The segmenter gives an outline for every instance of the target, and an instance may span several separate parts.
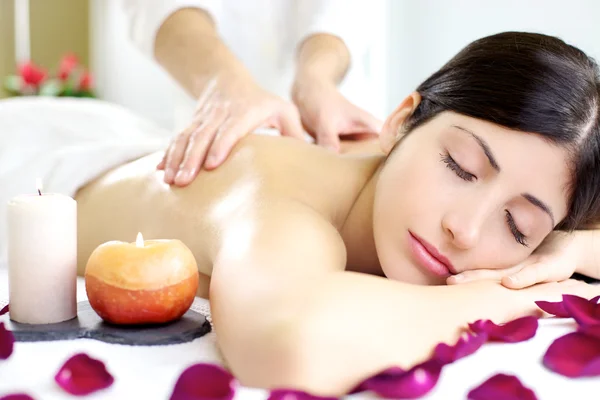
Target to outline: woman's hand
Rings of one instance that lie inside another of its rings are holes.
[[[551,233],[537,249],[523,262],[511,268],[498,270],[488,270],[484,269],[467,271],[447,278],[447,284],[458,284],[478,280],[487,279],[498,280],[505,286],[512,289],[518,289],[546,282],[559,282],[570,278],[580,266],[585,249],[578,232],[570,234],[556,231]]]
[[[292,94],[292,98],[300,113],[302,123],[306,131],[316,139],[316,143],[337,152],[340,148],[340,139],[372,139],[377,137],[381,129],[382,122],[369,113],[349,102],[339,91],[334,83],[323,79],[311,78],[303,78],[295,82]]]
[[[298,111],[294,105],[262,89],[250,79],[237,76],[210,81],[200,96],[194,120],[185,130],[178,134],[169,146],[157,168],[165,171],[164,179],[165,183],[186,186],[193,181],[201,168],[212,169],[217,167],[225,160],[236,143],[247,134],[259,127],[269,127],[278,129],[282,134],[302,139],[304,136]]]

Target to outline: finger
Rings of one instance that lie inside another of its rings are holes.
[[[374,116],[370,113],[362,109],[357,107],[358,117],[355,119],[354,124],[357,128],[361,129],[362,133],[367,133],[378,134],[382,131],[383,122]]]
[[[189,129],[186,129],[184,132],[180,133],[170,145],[167,151],[166,158],[164,181],[169,184],[173,184],[175,176],[178,171],[186,149],[188,142],[190,134]]]
[[[503,275],[501,270],[497,270],[479,269],[477,270],[472,270],[466,271],[456,275],[453,275],[447,278],[446,282],[448,285],[459,284],[476,281],[483,280],[500,280]]]
[[[295,111],[286,111],[279,120],[280,125],[279,128],[282,135],[292,137],[303,140],[305,139],[304,133],[298,112],[294,110]]]
[[[223,163],[237,142],[245,135],[256,128],[260,123],[251,114],[247,114],[238,120],[231,117],[221,126],[216,134],[208,152],[204,166],[207,169],[214,169]]]
[[[162,158],[158,165],[156,166],[157,170],[164,170],[166,163],[166,157],[167,153],[165,150],[165,153]]]
[[[316,133],[316,141],[318,145],[333,151],[338,152],[340,148],[340,140],[337,132],[332,125],[323,125]]]
[[[212,112],[206,116],[205,122],[194,131],[190,136],[183,160],[178,172],[175,177],[174,183],[178,186],[182,187],[187,185],[195,179],[206,156],[209,147],[213,141],[218,130],[225,121],[227,117],[227,110],[223,107],[218,106],[213,108]]]
[[[501,282],[505,286],[512,289],[519,289],[531,286],[537,284],[537,283],[548,282],[550,277],[549,273],[551,266],[546,263],[535,263],[525,267],[521,270],[513,274],[511,274],[503,278]]]
[[[190,125],[179,134],[176,137],[174,141],[170,144],[164,157],[164,163],[163,167],[165,170],[164,181],[169,184],[174,183],[174,179],[178,172],[188,145],[189,138],[193,132],[201,126],[206,115],[210,112],[211,108],[209,103],[205,103],[198,111],[194,119]]]
[[[469,282],[479,280],[500,280],[504,276],[516,273],[523,268],[524,264],[525,263],[521,263],[512,267],[492,270],[488,269],[475,269],[463,272],[452,276],[447,279],[447,284],[453,284]]]

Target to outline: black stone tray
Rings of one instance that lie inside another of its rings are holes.
[[[6,328],[12,331],[16,341],[25,342],[33,342],[63,340],[70,340],[82,338],[88,338],[115,344],[142,346],[177,344],[191,341],[206,334],[211,331],[211,325],[204,315],[190,308],[180,319],[166,324],[144,325],[133,325],[127,326],[110,324],[103,321],[91,307],[88,301],[83,301],[77,303],[77,317],[63,322],[51,324],[25,324],[6,319],[4,323]]]

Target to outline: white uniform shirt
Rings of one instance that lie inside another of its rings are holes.
[[[154,40],[160,26],[173,12],[186,7],[198,7],[208,12],[215,21],[221,38],[263,88],[288,100],[294,75],[296,47],[301,40],[314,33],[327,33],[339,36],[350,50],[352,59],[351,67],[341,87],[342,93],[358,105],[376,114],[381,114],[373,108],[373,96],[381,96],[369,76],[369,50],[374,41],[369,28],[376,24],[378,16],[365,0],[142,0],[123,0],[129,24],[130,36],[137,47],[148,56],[153,58]],[[195,102],[188,97],[179,103],[176,120],[176,129],[180,129],[190,122]]]

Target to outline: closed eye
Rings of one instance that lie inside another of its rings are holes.
[[[529,246],[527,242],[527,237],[519,231],[514,220],[512,216],[508,210],[505,210],[507,223],[511,232],[518,243],[526,247],[530,247]]]
[[[442,160],[450,170],[452,170],[457,176],[466,181],[472,182],[477,179],[477,177],[461,168],[455,160],[451,157],[449,153],[446,152],[445,154],[440,154]]]

